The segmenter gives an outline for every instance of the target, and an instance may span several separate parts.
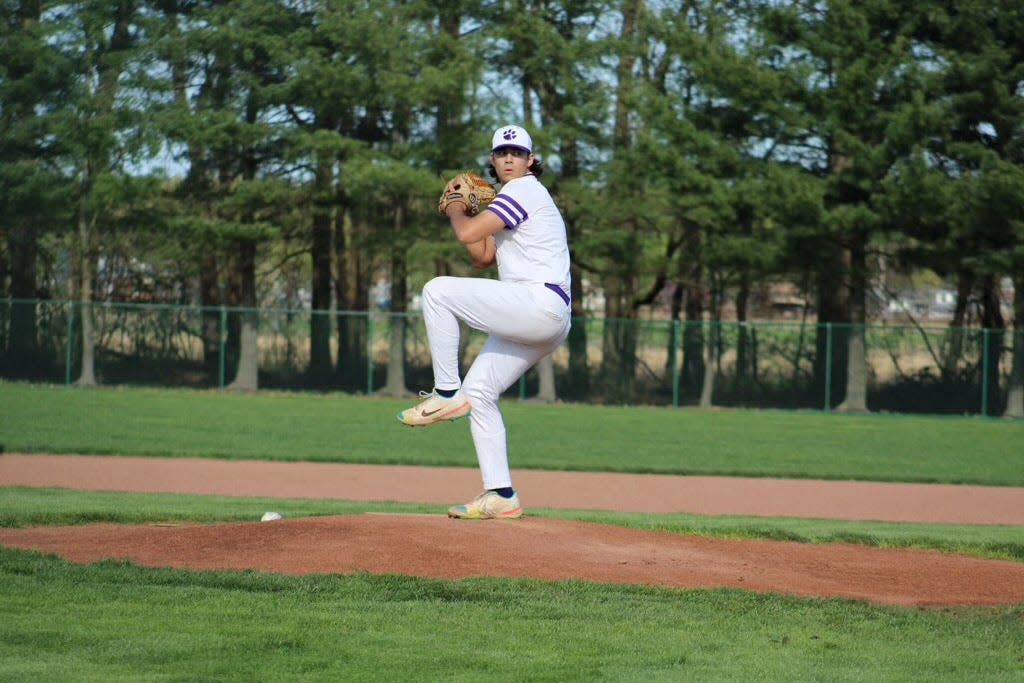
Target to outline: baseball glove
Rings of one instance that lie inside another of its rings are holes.
[[[467,215],[475,215],[491,201],[495,198],[496,193],[489,181],[472,172],[463,172],[458,174],[446,184],[438,203],[438,211],[440,215],[446,216],[446,209],[452,202],[463,202],[467,208]]]

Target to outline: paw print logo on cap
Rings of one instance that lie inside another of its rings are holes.
[[[515,125],[507,125],[496,129],[492,137],[492,150],[507,146],[515,147],[523,150],[532,154],[532,140],[530,135],[526,130],[519,126]]]

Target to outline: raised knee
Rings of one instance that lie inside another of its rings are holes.
[[[493,388],[467,378],[462,387],[463,392],[467,397],[472,406],[488,403],[496,403],[498,398],[498,394]]]
[[[440,276],[432,279],[425,284],[422,290],[421,295],[422,299],[436,301],[441,298],[445,284],[445,281],[449,278],[446,276]]]

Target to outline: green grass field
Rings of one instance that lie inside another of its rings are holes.
[[[569,582],[484,579],[445,581],[359,574],[291,577],[255,572],[197,572],[151,569],[110,562],[78,566],[33,552],[0,548],[0,681],[1024,681],[1024,607],[903,609],[837,599],[814,599],[726,590],[682,590]],[[520,404],[504,404],[515,467],[1024,485],[1024,423],[970,418],[928,418]],[[246,395],[145,389],[82,390],[0,383],[0,441],[8,452],[64,452],[474,466],[465,424],[443,425],[427,430],[401,429],[393,416],[405,402],[334,395]],[[929,547],[1021,561],[1024,528],[531,510],[535,514],[686,533],[823,542],[845,540],[880,545]],[[250,519],[270,505],[266,499],[115,493],[0,487],[0,525]],[[290,516],[355,513],[374,510],[425,511],[423,506],[275,499],[272,505]]]
[[[807,412],[678,409],[642,407],[608,407],[573,404],[541,405],[504,401],[512,468],[734,475],[1024,486],[1024,422],[961,417],[853,416]],[[239,395],[227,393],[125,388],[79,389],[0,382],[0,443],[10,452],[32,452],[220,457],[395,464],[477,466],[465,423],[442,424],[427,430],[401,428],[394,416],[410,402],[340,395],[280,394]]]
[[[382,681],[720,681],[1019,681],[1023,613],[1020,607],[973,610],[908,610],[837,600],[800,599],[727,590],[694,591],[567,582],[476,579],[455,582],[373,575],[288,577],[250,572],[197,572],[144,569],[117,563],[78,566],[20,551],[0,550],[3,599],[0,610],[0,679],[7,681]]]

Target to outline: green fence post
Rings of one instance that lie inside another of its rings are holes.
[[[220,391],[224,389],[226,370],[226,352],[227,330],[227,311],[225,306],[221,304],[220,311],[220,330],[219,351],[218,384]]]
[[[679,386],[680,375],[678,359],[678,348],[681,338],[680,330],[681,322],[678,318],[672,320],[671,330],[670,357],[670,369],[672,377],[672,406],[678,409],[680,397]]]
[[[74,301],[68,301],[67,326],[66,352],[65,365],[65,386],[70,386],[72,369],[71,367],[72,361],[73,333]]]
[[[987,417],[988,413],[988,389],[989,367],[989,328],[983,328],[982,363],[982,384],[981,415]]]
[[[832,357],[833,332],[832,322],[826,322],[826,348],[825,371],[825,379],[824,412],[830,412],[831,393]]]

